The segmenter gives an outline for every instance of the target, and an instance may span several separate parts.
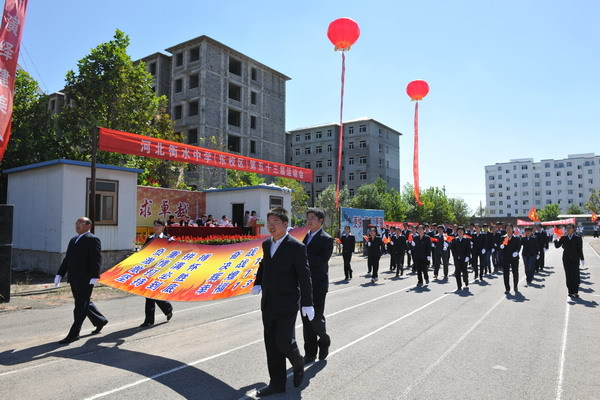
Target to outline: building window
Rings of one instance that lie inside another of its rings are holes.
[[[352,188],[350,189],[349,190],[349,194],[350,196],[354,196],[354,189]]]
[[[354,128],[355,127],[351,126],[349,127],[348,128],[348,134],[353,134],[354,132]]]
[[[252,67],[251,70],[251,80],[256,81],[258,77],[258,72],[256,68]]]
[[[305,150],[305,154],[311,154],[311,149],[310,147],[306,147]]]
[[[495,184],[489,184],[488,188],[490,189],[494,189],[495,188]]]
[[[175,92],[178,93],[182,92],[183,90],[183,80],[180,78],[175,80]]]
[[[195,48],[190,49],[189,54],[189,61],[191,62],[198,61],[200,58],[200,51],[199,47],[195,47]]]
[[[528,168],[528,166],[526,165],[522,165],[521,168],[523,170],[527,170]]]
[[[199,85],[199,74],[194,74],[189,77],[189,87],[190,89],[197,88]]]
[[[332,167],[332,160],[327,160],[327,167]]]
[[[380,168],[383,167],[383,159],[379,159],[379,166]]]
[[[188,103],[188,116],[194,116],[198,115],[199,110],[199,105],[198,101],[192,101]]]
[[[367,157],[365,156],[360,156],[359,159],[359,164],[366,164],[367,162]]]
[[[316,139],[321,139],[322,137],[322,131],[317,131],[315,135]]]
[[[252,129],[256,129],[257,127],[257,117],[255,116],[251,116],[250,119],[250,128]]]
[[[296,148],[295,153],[295,155],[300,155],[300,148]]]
[[[522,174],[522,178],[528,178],[528,174],[527,173],[523,173],[525,174]]]
[[[349,181],[353,181],[354,179],[354,173],[349,173],[348,175],[348,179]]]
[[[108,180],[102,180],[96,179],[95,206],[95,223],[101,225],[116,225],[117,223],[118,186],[118,181]],[[91,179],[88,178],[86,186],[88,190],[86,209],[88,210],[88,215],[91,215]]]
[[[522,187],[527,187],[528,186],[528,182],[523,182],[522,185]]]
[[[257,104],[257,100],[258,94],[257,92],[251,91],[251,104],[255,105]]]
[[[296,135],[295,137],[295,141],[297,142],[300,141],[300,135]]]
[[[187,143],[190,144],[196,144],[198,141],[198,129],[196,128],[194,129],[189,129],[187,132]]]
[[[174,108],[174,119],[177,120],[182,118],[182,106],[180,105],[176,105]]]
[[[316,161],[315,166],[315,168],[322,168],[323,166],[322,161]]]
[[[157,67],[155,62],[148,64],[148,70],[151,75],[156,75]]]
[[[359,132],[361,133],[366,132],[366,125],[359,125]],[[381,136],[381,129],[379,133],[380,133]]]
[[[348,164],[350,165],[354,165],[354,158],[352,157],[351,156],[348,160]]]
[[[332,130],[328,130],[327,133],[327,137],[332,137]]]
[[[315,179],[315,183],[322,183],[322,176],[316,176]]]
[[[242,92],[242,88],[239,86],[232,83],[229,83],[228,92],[228,98],[236,101],[241,101]]]
[[[256,141],[252,140],[250,142],[250,153],[252,154],[256,154]]]
[[[367,178],[367,173],[365,172],[360,172],[359,175],[359,179],[362,180],[366,180]]]
[[[365,148],[367,147],[367,143],[366,140],[361,140],[359,143],[359,148]]]
[[[175,66],[178,67],[183,65],[183,53],[177,53],[175,56]]]
[[[327,146],[327,152],[332,152],[332,146],[333,145],[329,144]]]
[[[316,146],[315,151],[315,153],[319,154],[322,153],[322,146]]]
[[[228,150],[232,152],[235,152],[240,153],[241,151],[241,138],[237,136],[232,135],[228,135]]]
[[[229,57],[229,72],[236,75],[241,76],[242,74],[242,62],[238,60],[231,57]]]
[[[307,169],[311,169],[311,163],[309,162],[305,162],[305,168]]]
[[[241,125],[241,112],[233,109],[228,109],[228,124],[233,126],[240,127]]]
[[[348,148],[349,150],[353,150],[354,148],[354,142],[349,142],[348,144]]]
[[[311,133],[309,132],[310,133],[305,133],[305,140],[311,140]]]
[[[332,175],[328,175],[327,178],[327,182],[332,182]]]

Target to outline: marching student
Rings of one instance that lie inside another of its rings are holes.
[[[352,279],[352,273],[351,262],[352,256],[355,250],[355,242],[356,244],[355,236],[351,233],[350,226],[344,226],[344,232],[341,236],[340,239],[342,246],[342,254],[344,262],[344,268],[345,280],[349,280]]]
[[[545,264],[545,252],[548,250],[549,246],[548,236],[546,232],[539,223],[536,226],[536,231],[533,236],[537,239],[539,249],[540,249],[539,257],[536,261],[535,268],[535,272],[543,271]]]
[[[563,254],[562,258],[566,279],[566,283],[568,290],[568,296],[574,298],[579,298],[578,291],[580,283],[580,266],[584,267],[583,242],[581,236],[575,234],[575,228],[573,224],[568,224],[565,226],[566,234],[559,238],[557,234],[553,234],[553,239],[555,248],[563,247]]]
[[[425,235],[424,228],[421,224],[417,228],[417,235],[413,236],[410,243],[414,262],[417,270],[418,278],[417,286],[421,286],[424,278],[426,284],[429,284],[428,268],[432,258],[431,255],[431,240],[429,236]]]
[[[486,252],[485,243],[485,235],[481,232],[481,228],[479,224],[475,224],[472,236],[472,241],[473,245],[472,252],[472,265],[474,273],[474,279],[477,280],[479,276],[482,281],[485,268],[484,256]]]
[[[500,250],[500,246],[506,233],[503,229],[501,222],[497,222],[494,228],[493,241],[494,246],[495,250],[493,260],[494,269],[494,273],[497,273],[502,264],[501,257],[502,259],[502,253]]]
[[[433,237],[437,242],[434,241],[433,246],[433,259],[434,275],[434,279],[438,279],[438,273],[441,265],[443,264],[443,268],[444,280],[448,279],[449,253],[449,245],[446,241],[446,235],[444,232],[444,226],[440,224],[437,228],[437,234]]]
[[[396,238],[396,227],[390,225],[388,237],[388,242],[386,246],[387,247],[387,251],[390,255],[390,271],[394,271],[396,267],[396,253],[394,247],[394,241]]]
[[[455,269],[455,275],[457,283],[457,290],[462,290],[461,278],[467,288],[469,281],[467,266],[468,261],[469,263],[471,252],[471,241],[463,235],[465,231],[463,226],[459,226],[457,229],[458,236],[451,242],[451,247],[454,255]]]
[[[367,244],[368,248],[367,251],[368,259],[367,261],[369,274],[372,270],[372,277],[371,282],[374,283],[378,281],[378,277],[379,261],[381,256],[383,252],[384,245],[381,237],[377,235],[377,227],[370,227],[369,234]]]
[[[505,294],[510,294],[510,272],[512,271],[513,276],[514,290],[516,294],[518,291],[518,276],[519,256],[519,252],[521,248],[521,242],[519,237],[513,235],[513,224],[506,224],[506,233],[500,246],[501,258],[505,288]]]
[[[525,227],[525,235],[521,239],[522,255],[524,264],[527,283],[530,286],[534,277],[536,260],[540,259],[540,254],[541,250],[539,246],[538,239],[532,236],[533,232],[531,227]]]
[[[406,237],[400,229],[397,229],[396,234],[396,238],[394,241],[394,247],[396,263],[396,277],[403,275],[404,267],[404,262],[405,254],[407,250],[408,246],[407,245],[407,241]]]
[[[493,233],[489,231],[489,228],[487,224],[482,225],[483,230],[483,234],[485,239],[484,244],[485,253],[483,254],[484,270],[487,274],[491,274],[491,258],[494,251]]]

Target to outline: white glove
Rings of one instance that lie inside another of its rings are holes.
[[[545,252],[549,249],[546,248],[544,248],[543,251]]]
[[[62,277],[63,276],[57,275],[56,275],[54,279],[54,287],[59,287]]]
[[[448,249],[448,243],[444,243],[443,248],[444,251]]]
[[[504,249],[505,247],[505,245],[503,244],[501,244],[500,249]]]
[[[372,242],[369,241],[368,243],[367,241],[367,245],[370,246]]]
[[[580,266],[583,267],[584,267],[585,263],[585,261],[583,260],[580,261]]]
[[[311,321],[314,319],[315,312],[313,306],[309,306],[305,307],[302,307],[301,310],[301,315],[307,317],[308,320]]]
[[[467,262],[471,259],[469,257],[465,257],[465,262]]]
[[[89,282],[90,285],[95,285],[97,283],[98,279],[96,278],[91,278]]]
[[[411,250],[408,250],[408,254],[411,254]]]
[[[168,239],[168,242],[171,242],[175,240],[176,239],[172,236],[171,235]]]
[[[257,295],[261,293],[262,288],[261,285],[254,285],[251,290],[251,292],[253,295]]]
[[[539,260],[540,259],[540,255],[539,254],[536,256],[536,260]]]
[[[416,246],[415,242],[413,241],[411,241],[411,244],[413,247]]]
[[[492,247],[491,252],[494,253],[495,251],[494,247],[493,249]]]
[[[392,242],[389,243],[393,246],[394,244],[393,240]]]
[[[558,239],[558,235],[557,234],[553,234],[553,241],[557,241]]]
[[[518,252],[513,252],[512,255],[514,258],[518,258]]]
[[[428,256],[427,259],[430,263],[432,259],[432,257],[430,256]]]
[[[486,253],[486,249],[484,247],[481,251],[481,254],[485,254]]]

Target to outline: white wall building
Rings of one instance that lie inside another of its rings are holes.
[[[593,190],[600,188],[600,156],[591,153],[569,155],[566,159],[555,160],[547,159],[536,162],[531,158],[523,159],[514,159],[509,162],[485,166],[486,198],[486,204],[490,217],[505,217],[526,216],[533,205],[537,210],[548,204],[560,204],[563,214],[571,204],[576,204],[583,208]]]
[[[87,216],[90,175],[90,163],[60,159],[15,168],[4,171],[8,176],[8,204],[14,204],[13,244],[12,259],[13,268],[42,271],[53,274],[57,271],[66,252],[70,240],[75,234],[75,221],[82,216]],[[98,219],[95,228],[95,234],[100,238],[102,245],[103,261],[102,270],[109,269],[124,258],[133,248],[133,241],[136,229],[136,210],[137,176],[143,170],[98,164],[97,169],[96,198]]]

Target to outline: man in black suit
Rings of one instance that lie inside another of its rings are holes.
[[[264,397],[272,394],[286,392],[286,358],[290,360],[294,374],[294,387],[301,386],[304,374],[304,361],[299,351],[295,337],[295,324],[298,311],[301,307],[302,315],[306,316],[309,321],[313,319],[315,313],[313,308],[311,279],[306,250],[306,246],[287,233],[289,218],[286,210],[282,208],[274,208],[267,213],[267,227],[272,237],[262,243],[263,255],[257,273],[252,293],[259,294],[262,290],[261,307],[264,330],[264,337],[270,381],[268,387],[257,392],[258,397]]]
[[[67,344],[78,340],[82,324],[87,316],[96,328],[91,334],[98,334],[108,322],[96,307],[91,300],[92,289],[100,276],[101,258],[101,244],[100,239],[91,233],[91,220],[85,217],[80,217],[75,224],[75,229],[78,235],[72,238],[69,243],[65,257],[53,282],[57,288],[63,276],[68,273],[68,279],[75,302],[74,321],[68,334],[60,343]]]
[[[521,242],[519,237],[513,235],[513,224],[506,224],[506,234],[503,238],[500,248],[501,258],[505,288],[505,294],[510,294],[510,272],[512,271],[513,276],[514,290],[516,294],[518,291],[518,286],[519,276],[518,272],[519,260],[519,252],[521,249]]]
[[[341,236],[340,239],[342,246],[342,254],[344,262],[344,266],[345,280],[349,280],[352,278],[352,274],[351,261],[353,253],[355,250],[355,236],[351,233],[350,226],[344,226],[344,232]]]
[[[555,233],[553,236],[554,244],[556,248],[563,247],[563,254],[562,259],[566,277],[566,282],[569,297],[579,298],[578,291],[580,283],[580,266],[584,267],[583,242],[581,236],[575,234],[575,228],[573,224],[568,224],[565,226],[566,234],[559,238]]]
[[[535,268],[535,272],[543,271],[545,264],[545,252],[549,249],[548,236],[546,232],[542,227],[541,224],[536,224],[536,230],[533,236],[537,239],[540,250],[539,258],[536,261]]]
[[[333,238],[325,232],[322,228],[325,216],[323,211],[317,208],[309,208],[306,214],[307,218],[307,225],[310,229],[303,242],[306,246],[312,281],[312,290],[315,313],[315,318],[311,321],[306,317],[302,316],[305,354],[304,360],[306,365],[312,362],[316,359],[318,349],[320,360],[325,360],[329,352],[330,338],[326,331],[326,323],[324,315],[324,311],[326,296],[328,289],[328,262],[333,252]]]
[[[425,283],[429,284],[428,268],[431,261],[431,238],[425,234],[423,225],[419,225],[417,229],[418,234],[413,236],[411,244],[411,248],[414,262],[416,266],[418,275],[418,281],[417,286],[421,286],[423,283],[423,279],[425,279]]]
[[[467,267],[472,251],[472,241],[464,236],[464,227],[460,225],[457,229],[458,236],[453,239],[451,243],[451,247],[454,255],[455,267],[455,275],[457,283],[457,290],[462,290],[462,281],[468,288],[469,280]]]

